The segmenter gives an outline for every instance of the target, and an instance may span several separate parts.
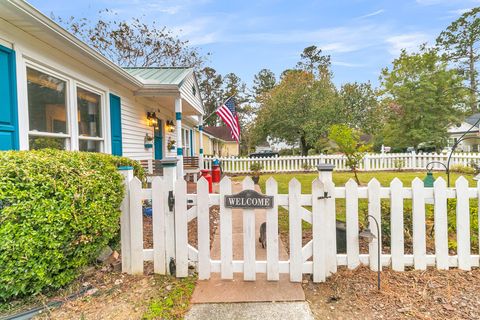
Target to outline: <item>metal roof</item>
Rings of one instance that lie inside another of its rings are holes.
[[[474,114],[466,118],[464,121],[469,124],[473,126],[474,125],[479,121],[480,117],[480,113],[475,113],[477,114]],[[478,128],[478,125],[477,126]]]
[[[181,85],[182,81],[194,70],[192,68],[178,67],[145,67],[141,68],[124,68],[128,73],[144,83],[164,85]]]

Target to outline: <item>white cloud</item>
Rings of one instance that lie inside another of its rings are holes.
[[[384,9],[380,9],[380,10],[375,11],[358,17],[358,19],[361,19],[375,16],[381,14],[385,11]]]
[[[428,34],[420,32],[413,32],[415,33],[410,33],[392,36],[387,38],[386,41],[389,46],[388,50],[392,55],[396,56],[400,53],[403,48],[410,52],[417,51],[420,45],[429,41],[430,37]]]
[[[357,68],[366,66],[364,64],[354,63],[347,62],[343,61],[339,61],[335,60],[333,62],[332,60],[332,65],[342,66],[344,67]]]

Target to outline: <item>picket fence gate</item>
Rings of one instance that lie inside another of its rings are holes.
[[[154,273],[167,274],[173,257],[176,264],[176,277],[187,277],[189,264],[195,264],[200,279],[209,279],[212,273],[220,273],[222,279],[232,279],[234,273],[243,273],[244,280],[254,281],[257,273],[267,273],[267,280],[279,280],[279,274],[286,273],[292,282],[300,282],[303,274],[312,274],[314,282],[322,282],[340,266],[346,266],[352,270],[361,264],[370,266],[372,271],[387,266],[397,271],[404,271],[405,267],[412,266],[418,270],[424,270],[429,266],[444,270],[454,267],[464,270],[479,266],[479,254],[471,254],[470,199],[479,199],[480,187],[470,188],[466,179],[462,177],[458,178],[454,188],[447,188],[445,180],[438,178],[432,188],[425,188],[421,180],[415,177],[411,187],[404,187],[399,179],[395,178],[388,187],[382,187],[377,179],[372,179],[367,186],[358,186],[354,180],[349,180],[344,187],[335,187],[332,181],[316,179],[312,182],[312,193],[302,195],[300,182],[294,178],[288,184],[288,194],[279,194],[277,182],[271,177],[266,183],[266,195],[274,196],[274,207],[266,211],[267,235],[267,257],[265,261],[256,261],[255,244],[258,239],[258,231],[255,227],[255,211],[243,209],[244,260],[233,260],[232,239],[232,209],[226,208],[224,203],[225,195],[232,195],[232,182],[227,176],[220,182],[220,194],[209,194],[207,181],[201,178],[197,184],[196,194],[188,194],[186,182],[180,179],[174,183],[174,208],[169,209],[169,184],[164,177],[154,177],[151,189],[144,189],[137,177],[128,182],[127,195],[122,206],[122,255],[123,271],[134,274],[143,274],[144,261],[153,261]],[[382,235],[377,233],[375,226],[370,222],[370,229],[376,238],[370,243],[368,254],[359,254],[359,199],[368,199],[368,214],[374,216],[381,225],[381,199],[390,199],[391,252],[381,253],[381,266],[377,265],[377,241],[382,241]],[[210,255],[209,210],[211,206],[220,206],[220,218],[221,260],[213,260]],[[346,199],[346,254],[337,254],[335,221],[336,215],[336,199]],[[289,211],[289,260],[279,261],[278,210],[281,206]],[[145,198],[152,201],[153,249],[143,249],[142,202]],[[449,255],[448,236],[447,199],[456,199],[456,229],[457,254]],[[405,254],[404,241],[404,199],[412,199],[413,254]],[[434,225],[435,253],[427,255],[426,246],[425,202],[434,203]],[[188,222],[198,217],[198,249],[188,243]],[[313,239],[302,246],[302,221],[312,224]],[[248,177],[243,180],[243,189],[254,189],[253,181]]]
[[[290,156],[269,157],[265,158],[231,157],[222,157],[218,158],[221,163],[223,172],[233,174],[249,173],[251,164],[254,163],[259,163],[263,166],[261,172],[266,173],[289,172],[303,172],[316,171],[316,166],[321,163],[327,163],[335,166],[335,170],[340,171],[350,170],[347,164],[347,160],[345,156],[340,154],[332,155]],[[433,161],[447,163],[449,153],[413,153],[390,153],[376,154],[372,153],[365,155],[359,166],[359,170],[364,171],[403,170],[425,170],[427,164]],[[468,167],[473,162],[479,165],[480,161],[480,153],[453,153],[451,161],[451,165],[460,164]],[[204,169],[211,169],[213,161],[216,157],[205,156],[204,161]],[[432,163],[430,167],[434,170],[444,170],[443,165],[436,163]]]

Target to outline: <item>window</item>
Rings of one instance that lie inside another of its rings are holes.
[[[27,68],[27,83],[28,101],[29,123],[29,137],[30,149],[54,148],[61,149],[67,148],[68,138],[69,138],[67,120],[66,93],[66,82],[53,76],[31,68]]]
[[[100,95],[78,87],[77,90],[77,106],[78,122],[79,144],[79,151],[101,152],[103,139],[102,134],[101,100]]]
[[[183,152],[184,156],[190,156],[190,139],[189,130],[185,129],[182,128],[182,132],[183,148]]]

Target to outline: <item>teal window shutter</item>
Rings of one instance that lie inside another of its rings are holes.
[[[122,140],[121,117],[121,101],[120,97],[116,96],[117,95],[110,94],[110,115],[111,135],[111,139],[112,155],[123,156],[122,145]]]
[[[19,150],[18,116],[17,89],[16,70],[15,51],[0,45],[0,126],[0,150]]]

